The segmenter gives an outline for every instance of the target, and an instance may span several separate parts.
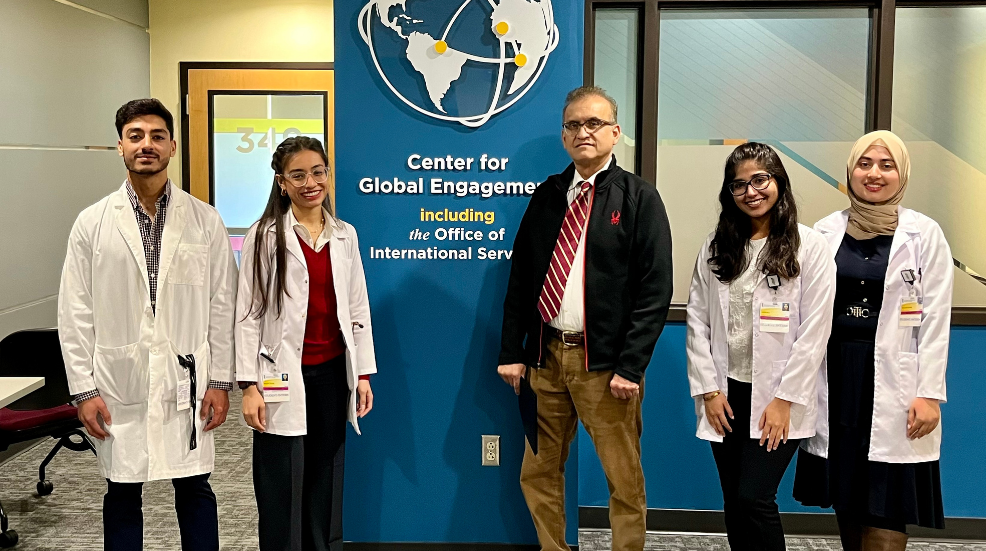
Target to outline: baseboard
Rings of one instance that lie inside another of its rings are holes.
[[[397,542],[389,543],[346,542],[344,548],[348,551],[540,551],[540,545],[505,544],[491,543],[413,543]],[[571,547],[573,551],[578,551],[578,545]]]
[[[647,518],[647,529],[651,531],[705,533],[725,533],[725,525],[722,511],[662,509],[648,509]],[[986,518],[970,518],[948,517],[945,523],[946,529],[940,530],[909,526],[907,531],[911,537],[924,539],[945,540],[986,540]],[[799,536],[838,536],[838,527],[833,513],[781,513],[782,521],[786,535]],[[607,507],[579,507],[579,528],[606,529],[610,528]]]

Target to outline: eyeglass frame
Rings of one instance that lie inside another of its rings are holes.
[[[615,126],[619,124],[615,121],[607,121],[594,117],[582,122],[574,121],[567,121],[562,124],[563,132],[569,133],[571,135],[576,135],[588,124],[597,122],[601,124],[594,130],[585,129],[590,134],[594,134],[606,126]],[[570,124],[578,124],[578,128],[570,129],[566,126]]]
[[[323,167],[325,174],[325,178],[323,181],[319,181],[315,176],[314,171],[308,172],[304,172],[304,180],[302,180],[300,184],[295,182],[290,176],[282,173],[276,174],[283,180],[285,180],[291,184],[294,188],[302,188],[307,184],[309,177],[316,183],[321,185],[327,183],[331,172],[328,166]]]
[[[754,177],[747,181],[741,180],[734,180],[724,185],[733,197],[741,197],[746,194],[750,186],[757,191],[762,191],[768,188],[771,181],[775,179],[775,175],[768,172],[762,172],[754,175]],[[753,180],[761,176],[766,176],[767,178],[762,187],[758,187],[753,184]],[[742,192],[737,194],[733,190],[734,184],[738,184],[741,183],[745,184]]]

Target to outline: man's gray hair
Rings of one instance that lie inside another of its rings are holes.
[[[591,85],[586,85],[577,88],[571,91],[567,94],[563,109],[563,117],[569,106],[573,103],[581,100],[587,97],[594,96],[603,98],[610,104],[613,115],[613,122],[618,122],[617,116],[618,108],[616,100],[609,95],[603,88]]]

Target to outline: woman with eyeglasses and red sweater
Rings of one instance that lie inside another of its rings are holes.
[[[346,428],[347,418],[359,435],[358,421],[374,408],[369,375],[376,372],[368,296],[355,228],[333,216],[332,203],[328,195],[330,170],[327,156],[319,140],[302,136],[284,139],[273,155],[274,182],[265,212],[244,237],[239,278],[235,333],[237,379],[243,391],[242,410],[245,422],[253,429],[253,478],[259,514],[259,545],[261,550],[342,550],[342,506]]]

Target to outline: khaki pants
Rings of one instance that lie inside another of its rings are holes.
[[[553,336],[549,342],[545,368],[529,370],[530,383],[538,399],[539,452],[535,457],[528,443],[522,465],[520,483],[533,519],[543,551],[567,551],[564,488],[564,468],[579,420],[583,423],[594,444],[606,476],[610,493],[609,512],[613,538],[612,551],[641,551],[644,547],[646,528],[646,506],[644,481],[640,458],[640,437],[642,429],[641,405],[643,385],[639,396],[628,400],[619,400],[612,395],[609,387],[613,371],[587,372],[585,366],[585,350],[583,346],[567,346]]]

